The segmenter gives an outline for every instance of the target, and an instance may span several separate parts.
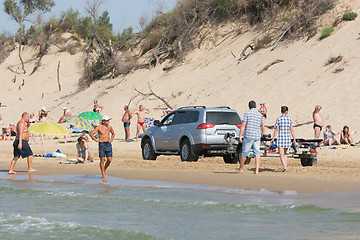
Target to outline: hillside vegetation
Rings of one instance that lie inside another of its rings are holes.
[[[38,48],[38,63],[32,71],[34,73],[51,44],[59,45],[60,35],[67,32],[73,34],[73,39],[78,42],[61,48],[62,51],[67,51],[72,54],[79,50],[86,53],[84,61],[84,72],[78,84],[81,88],[90,86],[92,82],[109,75],[113,78],[141,68],[150,68],[169,59],[172,64],[164,68],[168,71],[181,62],[188,52],[199,47],[210,39],[223,36],[236,37],[250,30],[257,31],[259,35],[250,42],[248,48],[254,51],[281,43],[290,40],[296,40],[304,37],[308,40],[319,31],[318,19],[334,7],[337,0],[185,0],[179,1],[175,8],[169,12],[160,13],[147,24],[140,33],[134,33],[131,27],[117,34],[113,33],[111,20],[107,11],[100,14],[98,5],[102,1],[95,0],[87,5],[88,16],[81,16],[78,10],[70,9],[62,13],[58,19],[53,18],[44,23],[40,21],[29,28],[21,40],[24,45]],[[0,39],[2,43],[1,51],[2,61],[13,48],[12,44],[20,38],[2,36]],[[332,25],[336,26],[342,20],[334,17]],[[232,25],[230,29],[223,27]],[[244,58],[245,52],[239,58]],[[353,16],[349,12],[347,16]]]

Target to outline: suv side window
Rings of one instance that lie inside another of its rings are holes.
[[[185,119],[185,123],[190,123],[197,122],[199,118],[199,111],[187,111],[186,114]]]
[[[186,122],[186,117],[187,113],[186,115],[187,112],[185,111],[179,111],[175,112],[175,115],[172,121],[171,125],[182,124]]]

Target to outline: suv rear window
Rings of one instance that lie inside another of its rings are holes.
[[[226,124],[231,125],[237,125],[241,124],[241,122],[240,118],[236,112],[206,112],[206,123],[218,125]]]

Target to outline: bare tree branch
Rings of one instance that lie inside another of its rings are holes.
[[[151,96],[154,96],[155,97],[164,103],[168,108],[172,109],[172,107],[166,100],[155,93],[152,89],[150,83],[148,83],[149,88],[150,92],[151,93],[145,93],[140,91],[135,88],[135,91],[139,94],[136,96],[140,95],[145,96],[143,97],[147,98]]]

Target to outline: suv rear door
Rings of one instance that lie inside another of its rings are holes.
[[[211,111],[206,111],[206,123],[215,125],[211,128],[207,128],[205,132],[207,140],[207,144],[227,144],[227,142],[224,138],[224,135],[228,133],[234,133],[237,138],[240,132],[241,119],[240,118],[236,111],[220,110],[213,111],[209,110]]]
[[[179,110],[176,117],[173,122],[173,126],[169,133],[169,146],[173,149],[179,150],[180,138],[186,133],[193,133],[197,126],[197,124],[199,117],[199,111],[197,110]]]

